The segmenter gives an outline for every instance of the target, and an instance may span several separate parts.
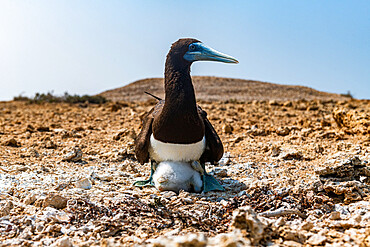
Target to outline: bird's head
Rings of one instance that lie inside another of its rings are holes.
[[[238,60],[230,56],[217,51],[207,46],[200,41],[196,39],[188,38],[180,39],[172,44],[171,48],[167,56],[167,60],[169,58],[179,64],[187,65],[191,65],[192,62],[199,61],[212,61],[228,63],[238,63]]]

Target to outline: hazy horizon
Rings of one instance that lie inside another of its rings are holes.
[[[19,95],[33,96],[37,92],[44,93],[52,91],[59,96],[65,92],[72,94],[95,94],[111,89],[118,88],[140,79],[156,77],[163,77],[165,57],[172,43],[181,37],[194,37],[215,49],[237,58],[240,63],[235,65],[207,62],[193,63],[191,75],[217,76],[261,81],[281,84],[306,86],[321,91],[343,94],[349,91],[356,98],[370,99],[370,1],[239,1],[196,1],[176,2],[168,0],[164,1],[91,1],[3,0],[0,4],[0,78],[0,100],[10,100]]]

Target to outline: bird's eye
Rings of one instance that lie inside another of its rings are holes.
[[[194,51],[196,47],[194,44],[190,44],[189,46],[189,50],[192,51]]]

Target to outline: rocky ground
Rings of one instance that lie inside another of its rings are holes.
[[[137,245],[160,246],[335,246],[370,246],[370,101],[348,100],[321,100],[278,101],[255,101],[199,102],[208,115],[224,144],[226,153],[217,166],[207,166],[207,170],[216,177],[225,188],[226,192],[211,192],[200,194],[182,192],[178,195],[172,192],[160,192],[153,188],[140,189],[132,186],[133,182],[149,176],[149,165],[141,166],[134,158],[133,142],[140,129],[140,117],[153,106],[154,101],[142,102],[112,102],[100,105],[86,104],[75,105],[63,104],[28,104],[24,102],[0,102],[0,246],[100,246],[128,246]]]

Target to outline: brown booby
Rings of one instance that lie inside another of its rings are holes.
[[[177,172],[177,183],[182,183],[185,181],[178,178],[182,176],[190,176],[193,181],[193,186],[199,187],[199,180],[196,174],[192,174],[185,164],[188,163],[196,173],[198,170],[202,177],[203,183],[203,191],[206,192],[212,190],[223,190],[223,187],[210,175],[205,172],[205,163],[210,162],[213,164],[221,159],[224,151],[222,143],[219,137],[207,117],[207,113],[196,103],[195,93],[190,74],[190,68],[193,62],[198,61],[214,61],[228,63],[239,63],[236,59],[232,57],[221,53],[205,45],[198,40],[188,38],[180,39],[172,44],[171,48],[167,56],[165,66],[165,100],[161,100],[144,116],[141,131],[135,142],[135,153],[139,163],[144,164],[151,159],[151,174],[148,180],[135,182],[136,186],[156,185],[153,181],[153,176],[158,164],[163,163],[163,169],[167,169],[172,168],[171,172]],[[162,184],[162,190],[173,190],[174,181],[168,181],[164,180]],[[178,184],[177,189],[182,188],[188,188]],[[197,192],[200,188],[192,188]],[[169,183],[173,185],[165,186]]]

